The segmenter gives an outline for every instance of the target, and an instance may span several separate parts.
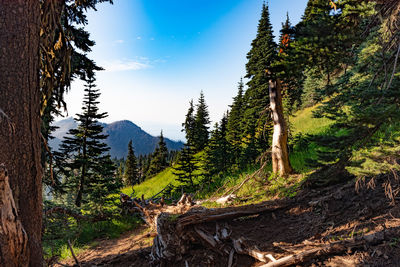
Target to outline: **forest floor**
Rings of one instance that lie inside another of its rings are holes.
[[[400,204],[392,202],[400,199],[389,199],[387,195],[400,190],[399,180],[382,175],[367,183],[361,183],[357,185],[353,182],[345,184],[336,185],[322,189],[304,189],[293,198],[264,202],[266,206],[275,206],[280,207],[273,212],[268,211],[253,215],[219,222],[232,231],[231,238],[245,238],[247,244],[257,247],[260,251],[267,252],[277,259],[312,249],[319,245],[325,245],[340,241],[349,240],[359,237],[383,234],[384,239],[375,243],[364,243],[360,246],[352,247],[339,253],[320,253],[297,266],[400,266]],[[97,246],[80,254],[78,258],[83,266],[152,266],[150,256],[152,239],[142,233],[147,230],[143,227],[126,234],[121,238],[113,240],[100,240]],[[206,245],[200,239],[193,242],[191,249],[180,259],[163,266],[228,266],[229,256]],[[233,266],[260,266],[265,263],[258,262],[250,256],[235,254],[233,258]],[[209,222],[201,225],[202,229],[209,233],[215,233],[216,222]],[[74,264],[73,258],[62,263],[70,266]]]

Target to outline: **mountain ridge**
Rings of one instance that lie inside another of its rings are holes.
[[[126,157],[128,144],[131,139],[133,146],[136,155],[143,155],[152,153],[158,144],[159,138],[151,135],[142,129],[137,125],[131,121],[127,120],[120,120],[108,124],[101,122],[104,128],[103,133],[109,135],[105,142],[105,143],[110,146],[110,154],[112,157],[121,158]],[[49,144],[53,149],[57,150],[62,141],[62,140],[69,130],[77,127],[77,124],[71,116],[67,118],[56,122],[52,125],[59,127],[53,133],[54,139],[50,140]],[[183,146],[183,141],[175,141],[165,137],[165,141],[169,150],[180,150]]]

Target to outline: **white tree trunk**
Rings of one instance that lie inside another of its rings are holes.
[[[272,168],[274,173],[278,173],[282,176],[286,176],[292,173],[292,168],[289,159],[289,155],[287,146],[288,132],[287,126],[285,120],[283,110],[281,90],[281,84],[279,80],[270,80],[269,83],[270,107],[272,112],[272,116],[274,127],[272,145]]]

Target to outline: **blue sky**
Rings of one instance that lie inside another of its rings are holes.
[[[90,12],[88,16],[89,22],[87,29],[97,44],[89,56],[106,70],[97,74],[97,85],[101,89],[100,106],[101,111],[107,111],[109,115],[105,122],[127,119],[132,121],[151,134],[156,135],[163,129],[164,135],[175,140],[184,139],[181,127],[191,98],[196,102],[201,90],[204,92],[213,123],[220,119],[237,92],[237,83],[245,73],[246,55],[250,48],[251,41],[255,38],[263,0],[114,0],[114,5],[100,4],[97,12]],[[275,35],[278,36],[281,24],[285,19],[288,11],[293,24],[298,22],[305,9],[307,0],[270,0],[269,4]],[[76,80],[66,98],[70,117],[80,111],[83,94],[83,84]]]

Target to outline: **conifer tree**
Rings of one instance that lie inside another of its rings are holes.
[[[196,151],[200,151],[205,148],[208,142],[209,138],[209,128],[210,120],[209,115],[208,108],[206,104],[204,95],[202,91],[201,91],[197,106],[196,107],[196,114],[194,118],[194,135],[193,146],[195,147]]]
[[[282,96],[284,101],[285,113],[288,115],[301,106],[302,88],[302,83],[304,79],[303,75],[304,67],[300,60],[302,55],[295,49],[295,36],[296,32],[295,27],[292,26],[290,21],[289,14],[287,14],[287,20],[282,24],[282,28],[280,32],[279,51],[277,60],[274,66],[275,71],[282,84]]]
[[[95,77],[89,77],[86,81],[85,90],[85,94],[83,102],[82,113],[77,115],[75,120],[78,124],[78,128],[70,130],[60,146],[60,152],[54,153],[61,171],[65,176],[65,186],[71,194],[75,195],[75,203],[78,208],[83,203],[88,202],[88,197],[92,192],[97,196],[101,195],[98,190],[94,193],[95,187],[97,188],[96,184],[100,184],[107,185],[108,194],[115,193],[120,185],[120,183],[114,179],[114,173],[115,167],[110,157],[107,153],[110,149],[103,141],[108,137],[102,133],[103,127],[99,122],[99,120],[107,117],[107,112],[99,113],[97,105],[100,103],[96,100],[100,97],[99,89],[96,89],[95,81]],[[90,197],[93,201],[94,194]]]
[[[195,135],[195,121],[194,110],[193,99],[192,101],[191,99],[189,108],[185,118],[185,122],[181,124],[183,128],[182,131],[185,132],[186,140],[186,142],[192,144],[194,143]]]
[[[144,159],[143,155],[139,155],[138,164],[138,183],[139,183],[143,182],[144,172],[143,173],[144,163]]]
[[[165,142],[163,135],[163,134],[162,130],[161,132],[158,145],[154,153],[153,154],[150,164],[148,172],[148,175],[151,176],[156,174],[164,170],[168,165],[167,158],[168,160],[168,149]]]
[[[196,185],[195,180],[200,176],[199,171],[200,169],[199,164],[199,160],[195,156],[196,151],[194,147],[189,144],[185,144],[184,148],[180,152],[177,163],[173,168],[173,173],[177,176],[177,180],[181,183],[184,189],[190,191],[195,189]]]
[[[234,97],[229,114],[227,124],[227,128],[226,139],[230,144],[232,148],[233,159],[238,163],[241,153],[242,139],[243,129],[242,131],[243,110],[245,105],[243,96],[244,92],[244,85],[241,77],[238,87],[238,91],[237,96]]]
[[[132,185],[132,186],[138,183],[138,169],[136,156],[135,156],[133,147],[132,143],[132,139],[128,144],[128,152],[127,159],[125,164],[124,181],[125,185]]]
[[[246,104],[243,119],[243,137],[245,149],[243,150],[245,160],[253,161],[263,151],[268,148],[268,138],[270,134],[271,122],[268,113],[264,112],[269,105],[269,81],[271,77],[271,68],[277,57],[277,46],[274,40],[268,5],[263,4],[261,18],[258,25],[257,37],[252,42],[251,49],[247,55],[248,62],[246,65],[246,75],[245,77],[249,79],[248,88],[244,96]]]
[[[232,163],[232,155],[231,146],[227,139],[227,132],[228,114],[224,114],[223,118],[222,118],[220,124],[216,123],[214,130],[212,132],[210,140],[208,145],[205,150],[205,157],[206,169],[209,175],[211,176],[228,170]]]

